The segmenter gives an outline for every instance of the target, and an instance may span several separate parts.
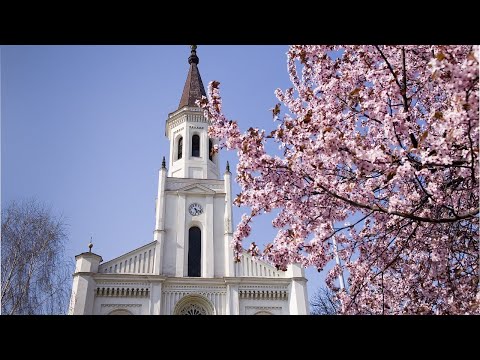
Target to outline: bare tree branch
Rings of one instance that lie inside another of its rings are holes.
[[[7,276],[2,276],[1,287],[1,309],[3,314],[62,314],[66,312],[68,303],[71,275],[73,262],[65,260],[66,225],[62,218],[56,218],[46,206],[32,199],[26,201],[10,203],[6,208],[2,209],[2,236],[1,249],[2,253],[1,272]]]
[[[336,298],[335,294],[332,290],[327,287],[321,287],[312,297],[310,304],[312,308],[311,315],[336,315],[340,313],[341,305],[340,301]]]

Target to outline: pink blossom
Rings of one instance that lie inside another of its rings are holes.
[[[242,134],[236,121],[230,121],[223,115],[218,81],[209,84],[209,99],[203,98],[200,103],[211,123],[209,135],[219,139],[219,147],[237,151],[239,158],[236,179],[242,191],[234,203],[250,208],[250,214],[243,217],[234,235],[233,246],[238,260],[243,250],[242,242],[251,232],[251,222],[254,217],[274,209],[281,210],[272,223],[279,233],[262,253],[254,243],[248,250],[255,256],[260,255],[283,270],[292,262],[315,267],[320,271],[334,259],[331,238],[335,235],[344,269],[336,265],[327,276],[327,285],[337,292],[344,314],[455,314],[480,313],[479,275],[479,149],[478,46],[342,46],[343,55],[334,61],[326,54],[340,47],[328,46],[291,46],[286,58],[292,88],[274,92],[289,113],[279,114],[280,105],[272,108],[275,128],[271,131],[250,128]],[[335,286],[335,278],[343,269],[348,271],[348,288],[341,293]],[[276,142],[282,156],[268,154],[265,150],[266,141]]]

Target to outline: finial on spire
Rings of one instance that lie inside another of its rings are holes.
[[[197,64],[199,63],[199,59],[197,55],[196,54],[197,45],[190,45],[191,49],[191,54],[189,58],[188,59],[188,63],[190,64],[194,63]]]
[[[226,172],[230,173],[230,166],[228,161],[227,160],[226,168]]]
[[[92,252],[93,244],[92,240],[92,236],[91,235],[90,241],[88,245],[89,250],[90,254]]]
[[[163,157],[162,162],[162,169],[165,169],[166,168],[166,164],[165,157]]]

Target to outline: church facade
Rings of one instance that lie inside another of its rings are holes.
[[[218,154],[212,154],[213,140],[208,138],[207,130],[209,123],[195,103],[205,92],[198,68],[199,61],[194,45],[188,60],[190,67],[178,109],[168,115],[165,131],[170,143],[168,171],[164,157],[159,176],[154,235],[150,243],[106,262],[98,254],[87,252],[77,255],[69,313],[75,315],[90,314],[99,315],[243,315],[267,314],[278,315],[309,313],[306,279],[302,267],[293,264],[285,271],[280,271],[266,262],[253,258],[245,251],[240,262],[235,263],[230,245],[233,237],[232,210],[232,176],[228,164],[224,173],[220,174]]]

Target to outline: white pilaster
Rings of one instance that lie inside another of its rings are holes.
[[[205,230],[203,235],[202,254],[202,260],[203,264],[202,266],[203,272],[202,277],[214,277],[214,243],[213,220],[214,214],[213,195],[207,195],[205,201],[206,201],[205,222]]]
[[[158,275],[162,274],[163,265],[163,261],[165,232],[165,228],[164,224],[165,220],[165,187],[166,183],[167,171],[165,164],[165,158],[163,158],[161,170],[160,168],[159,173],[159,178],[157,198],[155,230],[154,233],[154,238],[157,242],[157,246],[155,248],[155,255],[154,274]]]
[[[163,166],[164,164],[162,162],[162,167],[159,171],[158,191],[157,194],[156,215],[155,230],[154,239],[158,241],[159,234],[156,232],[164,230],[165,206],[165,186],[167,173],[167,169]]]
[[[307,281],[305,277],[304,270],[299,264],[290,264],[287,269],[286,276],[291,278],[292,280],[290,287],[289,306],[289,313],[292,315],[307,315],[310,313],[307,292]]]
[[[177,246],[176,253],[176,273],[175,273],[177,277],[183,277],[185,273],[184,268],[188,254],[185,248],[185,243],[186,211],[186,196],[182,194],[178,195],[177,230],[177,237],[176,242]]]
[[[227,169],[224,175],[224,183],[226,196],[225,197],[224,225],[224,240],[225,262],[225,276],[230,277],[234,277],[233,249],[231,247],[231,243],[233,238],[232,211],[232,201],[231,192],[232,194],[231,175],[228,163],[227,164]]]
[[[234,284],[228,284],[227,287],[227,302],[226,315],[240,315],[239,297],[238,285]]]
[[[151,289],[150,302],[150,315],[160,315],[161,313],[162,284],[160,283],[154,282],[156,283],[152,283]]]

